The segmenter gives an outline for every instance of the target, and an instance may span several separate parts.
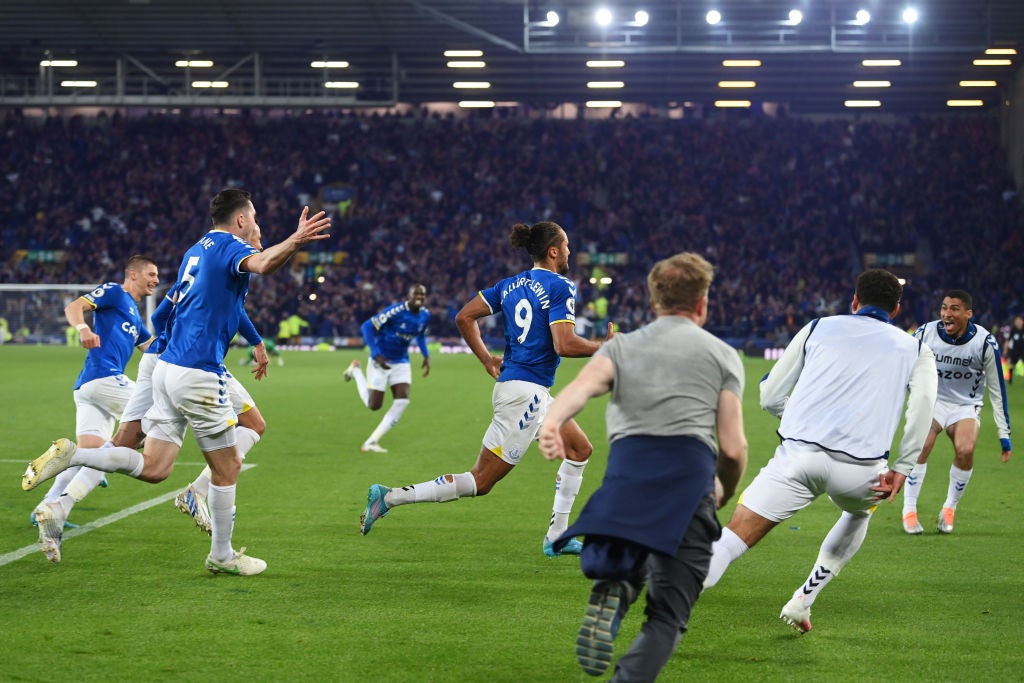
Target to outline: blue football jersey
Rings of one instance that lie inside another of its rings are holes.
[[[481,291],[480,295],[493,313],[500,310],[504,315],[504,327],[506,343],[502,368],[498,381],[521,380],[532,382],[548,387],[552,386],[560,358],[555,351],[550,326],[556,323],[576,323],[575,308],[576,286],[570,279],[542,268],[535,268],[502,280],[492,287]]]
[[[148,341],[152,336],[146,327],[135,300],[118,283],[108,282],[81,297],[92,306],[94,313],[93,331],[100,336],[100,346],[88,351],[83,369],[77,379],[74,388],[78,389],[83,384],[95,379],[123,374],[125,368],[135,347]]]
[[[372,356],[382,355],[392,363],[409,363],[408,348],[412,340],[416,341],[424,355],[428,355],[425,338],[425,334],[430,315],[427,307],[422,307],[415,313],[409,310],[407,302],[403,301],[391,305],[369,319],[362,327],[363,335]]]
[[[243,260],[259,251],[241,238],[225,231],[212,230],[186,252],[178,273],[178,296],[167,325],[167,346],[161,356],[164,361],[176,365],[219,373],[231,339],[237,332],[249,283],[250,273],[239,270]]]

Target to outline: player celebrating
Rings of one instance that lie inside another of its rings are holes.
[[[956,509],[971,477],[974,454],[980,426],[980,413],[987,385],[1002,452],[1002,462],[1007,462],[1012,454],[1007,396],[1002,374],[999,350],[994,336],[982,327],[971,322],[973,299],[965,290],[953,289],[944,295],[940,311],[940,319],[921,326],[914,335],[930,347],[935,354],[938,373],[938,393],[931,426],[922,451],[904,489],[903,526],[908,534],[920,534],[924,531],[917,516],[917,503],[927,470],[927,461],[939,433],[945,430],[953,443],[955,454],[950,470],[948,492],[938,519],[938,532],[949,534],[953,529]]]
[[[296,231],[284,241],[261,252],[244,239],[258,226],[250,193],[233,188],[221,191],[211,202],[212,229],[187,251],[176,278],[181,285],[169,325],[168,343],[153,373],[154,406],[145,415],[146,444],[142,454],[128,447],[78,448],[71,440],[61,439],[28,466],[21,486],[28,491],[72,465],[84,465],[110,472],[119,472],[149,482],[161,482],[170,474],[187,430],[190,426],[212,472],[208,503],[212,530],[211,549],[204,564],[210,572],[252,576],[266,570],[266,562],[232,549],[237,477],[242,464],[236,447],[235,416],[226,393],[224,359],[230,340],[237,331],[251,273],[270,274],[277,271],[305,244],[329,237],[322,233],[331,223],[322,211],[310,217],[308,207],[301,212]]]
[[[85,447],[94,448],[102,446],[111,438],[115,424],[132,394],[135,383],[123,374],[134,347],[145,352],[153,338],[136,306],[145,296],[151,295],[159,282],[157,265],[150,258],[137,255],[127,260],[124,283],[109,282],[72,301],[64,310],[68,323],[79,331],[82,346],[88,350],[84,366],[74,385],[77,440]],[[34,510],[33,518],[38,527],[40,549],[51,562],[60,563],[62,533],[71,508],[103,481],[105,473],[85,466],[66,469],[58,476],[44,498]],[[94,315],[92,329],[84,320],[84,314],[91,310]]]
[[[364,405],[372,411],[378,411],[382,406],[385,388],[390,385],[393,397],[392,405],[376,428],[360,448],[364,452],[387,453],[379,443],[380,439],[397,424],[410,402],[411,368],[408,352],[410,342],[415,340],[423,356],[423,377],[427,377],[430,371],[430,360],[425,334],[431,313],[424,307],[427,291],[425,285],[417,284],[410,287],[407,301],[394,303],[362,324],[361,331],[370,352],[370,359],[365,377],[360,369],[358,360],[353,360],[344,373],[345,382],[355,379],[358,393]]]
[[[443,502],[486,494],[516,466],[537,434],[551,398],[550,391],[561,357],[590,357],[602,343],[585,339],[575,333],[576,284],[564,276],[568,271],[569,241],[562,227],[549,221],[513,225],[510,240],[515,247],[525,248],[533,260],[533,268],[505,279],[471,299],[456,316],[456,323],[467,344],[496,382],[492,397],[493,417],[472,471],[456,474],[444,474],[423,483],[394,489],[376,483],[369,488],[367,505],[360,519],[360,533],[368,534],[376,520],[386,515],[392,507],[411,503]],[[584,467],[593,447],[575,420],[568,420],[561,430],[567,453],[557,473],[552,520],[542,546],[546,555],[579,554],[583,545],[574,539],[559,553],[551,544],[567,529],[569,512],[581,486]],[[503,358],[492,356],[484,343],[477,320],[501,311],[504,315],[506,345]]]
[[[794,337],[775,366],[760,383],[760,407],[781,418],[777,432],[781,441],[773,456],[746,488],[719,540],[715,542],[704,589],[715,586],[729,567],[779,524],[789,519],[824,494],[843,512],[823,541],[811,572],[783,608],[779,617],[802,633],[811,631],[810,609],[823,589],[843,570],[864,543],[872,514],[882,500],[894,501],[925,441],[937,390],[936,367],[932,349],[890,324],[898,312],[903,289],[896,276],[882,269],[868,269],[858,276],[850,315],[836,315],[810,321]],[[899,423],[899,411],[906,404],[906,416],[897,459],[889,466],[890,448]]]

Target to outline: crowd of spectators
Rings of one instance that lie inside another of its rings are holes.
[[[209,227],[208,201],[222,187],[237,186],[252,191],[265,245],[290,235],[304,202],[316,209],[324,187],[350,186],[353,201],[335,212],[330,239],[312,246],[310,263],[295,262],[286,272],[253,280],[247,308],[262,333],[276,335],[279,321],[296,314],[309,323],[306,334],[314,338],[358,337],[358,324],[419,281],[428,286],[433,335],[457,337],[453,315],[478,290],[530,263],[507,243],[511,224],[553,219],[567,229],[573,254],[628,253],[628,264],[601,266],[613,280],[602,292],[589,283],[590,267],[574,266],[571,274],[580,284],[580,307],[604,295],[610,318],[628,331],[650,320],[644,278],[652,262],[683,249],[701,251],[717,268],[708,328],[737,345],[781,345],[810,318],[846,310],[851,284],[869,252],[881,254],[909,279],[899,324],[908,328],[936,317],[943,290],[959,286],[974,294],[976,319],[992,328],[1024,309],[1024,219],[1000,142],[998,119],[983,115],[942,118],[804,120],[795,118],[575,120],[411,115],[307,114],[149,114],[30,118],[11,110],[4,114],[0,152],[0,283],[96,283],[121,280],[123,262],[135,252],[156,258],[165,283],[174,278],[181,254]],[[62,251],[67,259],[55,264],[19,256],[18,250]],[[316,263],[320,252],[345,252],[340,263]]]

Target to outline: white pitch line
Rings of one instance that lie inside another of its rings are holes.
[[[98,529],[171,500],[176,497],[179,490],[175,490],[129,507],[76,528],[65,530],[63,536],[64,540],[76,537]],[[4,566],[38,551],[38,544],[33,544],[0,556],[0,567]],[[242,463],[242,471],[258,466],[255,464]],[[18,461],[0,460],[0,463],[15,462],[24,462]],[[200,464],[198,463],[177,463],[181,464]]]

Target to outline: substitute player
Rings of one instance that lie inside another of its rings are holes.
[[[964,290],[954,289],[944,295],[940,311],[940,319],[921,326],[914,335],[929,346],[935,354],[938,374],[938,396],[928,437],[904,490],[903,523],[905,532],[915,535],[924,532],[917,515],[917,503],[927,470],[927,461],[939,433],[945,430],[953,443],[955,454],[950,470],[947,496],[939,515],[937,526],[939,532],[949,534],[953,529],[956,509],[971,478],[974,455],[980,427],[980,413],[987,387],[1000,442],[1002,463],[1008,462],[1012,453],[1007,397],[998,345],[993,335],[981,326],[971,322],[973,301],[971,295]]]
[[[704,589],[715,585],[729,566],[774,528],[824,494],[843,512],[823,541],[811,573],[783,607],[779,617],[801,632],[811,631],[810,608],[820,593],[856,554],[865,539],[871,516],[880,500],[894,501],[924,444],[936,395],[935,361],[931,349],[890,323],[898,312],[903,287],[894,274],[875,268],[859,274],[850,315],[835,315],[811,321],[798,332],[760,386],[760,407],[782,418],[777,432],[781,441],[772,458],[747,487],[715,546]],[[904,403],[907,414],[897,460],[889,465],[890,449]]]
[[[410,402],[411,368],[408,352],[410,342],[416,342],[422,354],[423,377],[428,377],[430,370],[430,358],[425,334],[431,314],[424,305],[427,293],[425,285],[417,284],[410,287],[407,300],[392,304],[363,323],[361,331],[370,353],[366,377],[361,371],[358,360],[353,360],[343,374],[346,383],[354,379],[360,399],[371,411],[378,411],[382,406],[385,389],[390,385],[393,398],[392,405],[376,428],[361,446],[363,452],[387,453],[379,443],[380,439],[397,424]]]

